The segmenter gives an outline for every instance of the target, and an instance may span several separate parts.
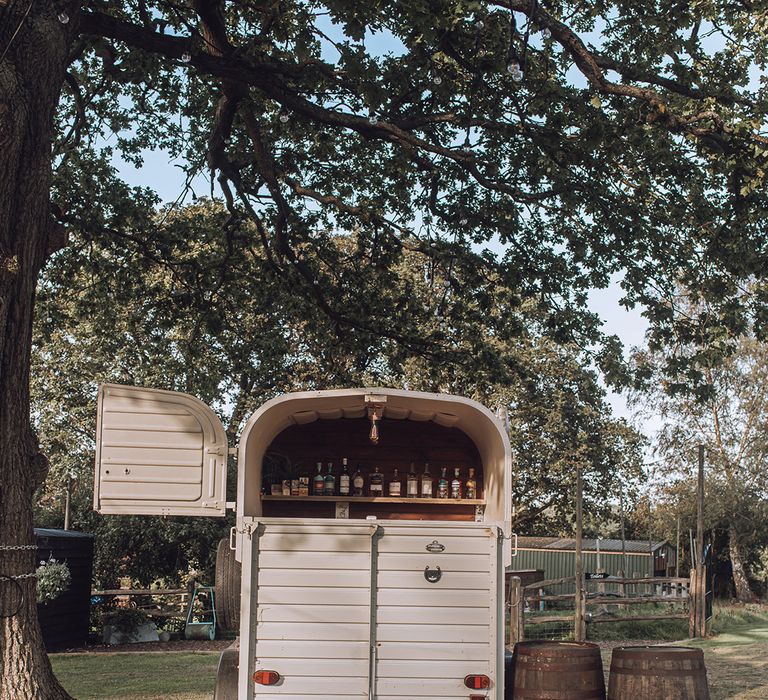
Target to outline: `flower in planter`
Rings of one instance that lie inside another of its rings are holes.
[[[67,590],[71,582],[71,575],[67,564],[51,558],[47,561],[41,561],[39,566],[36,571],[36,597],[37,603],[47,603],[59,597],[63,592]]]

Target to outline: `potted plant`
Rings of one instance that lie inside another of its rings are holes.
[[[143,611],[135,608],[117,608],[104,615],[103,642],[108,645],[142,642],[159,641],[159,637],[156,626]]]

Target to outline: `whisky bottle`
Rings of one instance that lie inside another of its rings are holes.
[[[356,471],[352,479],[352,495],[360,497],[364,496],[365,491],[364,487],[365,485],[365,481],[364,476],[361,470],[361,465],[358,463]]]
[[[406,496],[409,498],[416,498],[419,494],[419,480],[415,470],[414,462],[410,462],[410,469],[407,475],[406,490]]]
[[[348,470],[348,465],[347,458],[343,458],[342,463],[342,472],[339,478],[339,495],[346,496],[350,495],[350,476]]]
[[[369,484],[370,496],[375,497],[379,497],[383,496],[383,484],[384,478],[380,471],[378,465],[370,476]]]
[[[398,469],[395,468],[392,476],[389,482],[388,487],[388,495],[391,497],[400,497],[402,493],[402,484],[398,473]]]
[[[421,498],[433,498],[433,476],[431,475],[428,461],[425,464],[425,470],[421,477]]]
[[[444,466],[441,470],[441,475],[438,481],[437,490],[437,499],[448,499],[450,487],[446,475],[447,470]]]
[[[336,495],[336,481],[335,476],[333,473],[333,462],[328,462],[327,468],[327,472],[324,478],[324,486],[323,495],[329,496]]]
[[[451,482],[450,493],[450,497],[453,499],[462,499],[462,487],[463,485],[460,476],[460,468],[456,467],[454,470],[454,477]]]
[[[320,496],[324,495],[324,478],[322,472],[322,463],[317,461],[317,472],[313,479],[313,488],[312,493],[316,496]]]
[[[299,475],[298,482],[298,495],[301,497],[309,496],[310,482],[310,477],[308,473],[303,473]]]
[[[465,487],[465,497],[468,499],[477,499],[477,484],[475,478],[475,469],[470,467],[469,470],[469,476],[466,482]]]

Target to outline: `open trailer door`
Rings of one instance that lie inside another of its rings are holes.
[[[94,509],[103,514],[131,514],[209,516],[224,516],[226,509],[226,473],[228,450],[226,435],[219,419],[210,408],[194,397],[177,392],[107,384],[99,387],[97,425]]]

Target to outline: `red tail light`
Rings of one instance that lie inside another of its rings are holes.
[[[261,670],[255,672],[253,675],[253,679],[256,684],[269,686],[277,684],[281,678],[279,672],[268,670]]]
[[[490,686],[490,679],[488,676],[479,674],[471,674],[466,676],[464,680],[465,686],[471,689],[488,689]]]

